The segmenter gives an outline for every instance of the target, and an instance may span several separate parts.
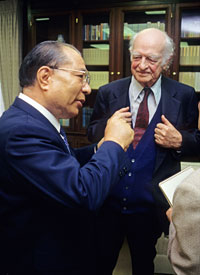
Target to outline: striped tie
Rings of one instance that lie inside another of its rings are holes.
[[[60,128],[60,135],[61,135],[66,146],[70,154],[71,152],[70,151],[69,144],[67,140],[67,137],[65,132],[63,128],[61,126]]]

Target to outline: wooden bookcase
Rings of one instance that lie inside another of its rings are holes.
[[[180,4],[177,4],[176,9],[176,13],[177,23],[175,37],[177,51],[176,58],[174,63],[179,64],[176,66],[175,75],[177,75],[177,80],[184,83],[194,87],[197,92],[200,92],[200,3],[184,3]]]
[[[92,93],[88,96],[84,106],[78,117],[68,120],[61,120],[66,130],[70,144],[75,147],[83,146],[89,144],[86,133],[89,120],[98,90],[99,86],[118,79],[131,75],[130,69],[129,44],[130,37],[135,33],[147,27],[155,27],[164,30],[172,37],[175,42],[176,50],[174,61],[167,74],[171,78],[185,83],[195,87],[197,92],[200,92],[200,57],[198,54],[200,51],[200,3],[187,1],[187,3],[176,3],[176,1],[163,1],[159,4],[143,4],[148,1],[119,2],[110,4],[102,4],[93,9],[90,1],[86,1],[85,5],[74,9],[64,8],[57,6],[53,11],[46,8],[36,10],[32,10],[29,5],[28,13],[28,31],[29,45],[28,50],[38,43],[44,40],[60,40],[75,45],[82,53],[91,76],[91,81]],[[191,31],[187,31],[189,21],[191,25]],[[183,59],[187,52],[188,58]]]

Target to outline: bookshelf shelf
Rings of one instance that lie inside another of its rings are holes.
[[[105,44],[105,43],[109,44],[109,40],[84,40],[84,44],[89,43],[87,44],[92,44],[90,43],[95,44]]]
[[[109,71],[109,65],[90,65],[86,64],[88,70],[91,71],[96,71],[94,70],[103,71]]]
[[[180,71],[186,71],[184,72],[190,71],[194,71],[199,72],[200,70],[200,64],[198,65],[180,65],[179,69],[180,67]]]
[[[195,42],[193,43],[197,42],[199,45],[200,39],[200,37],[188,37],[186,38],[184,37],[179,38],[182,40],[180,41],[184,41],[189,42],[187,41],[191,42]]]
[[[92,90],[98,90],[99,87],[105,84],[109,83],[109,79],[110,63],[109,65],[110,57],[110,13],[106,12],[107,13],[95,13],[97,12],[92,13],[82,12],[82,20],[83,24],[82,26],[83,40],[82,49],[83,57],[85,61],[87,68],[90,74],[90,80],[91,78],[90,85]],[[93,109],[94,100],[91,105],[86,106],[83,110],[82,115],[82,127],[86,128],[89,122],[90,117]]]

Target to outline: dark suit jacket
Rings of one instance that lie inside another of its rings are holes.
[[[0,165],[1,169],[0,178],[0,271],[14,270],[18,274],[29,274],[33,271],[53,271],[57,274],[63,274],[58,272],[65,271],[65,274],[84,274],[83,264],[86,257],[88,228],[86,227],[88,215],[85,215],[86,209],[95,210],[102,204],[112,186],[119,180],[119,171],[123,172],[129,168],[130,162],[121,147],[113,142],[105,142],[93,156],[94,146],[74,150],[71,148],[73,156],[69,154],[63,141],[56,129],[41,113],[18,97],[14,103],[3,115],[0,119]]]
[[[197,106],[197,97],[193,88],[163,76],[161,82],[161,104],[162,112],[166,117],[177,129],[181,131],[183,138],[182,155],[186,155],[195,154],[199,146],[199,142],[197,139],[196,130],[193,128],[197,128],[198,109]],[[130,77],[112,82],[100,88],[98,92],[93,114],[92,115],[90,124],[88,128],[88,137],[90,141],[97,142],[103,135],[103,134],[107,119],[117,110],[130,104],[128,99],[129,95],[128,93],[131,77]],[[164,148],[157,146],[157,151],[155,167],[152,180],[154,196],[159,207],[157,208],[164,210],[164,211],[158,213],[165,217],[165,210],[169,207],[158,186],[159,182],[179,171],[180,167],[179,157],[174,150]]]

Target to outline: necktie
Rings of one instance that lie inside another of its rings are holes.
[[[69,144],[67,140],[67,137],[63,128],[61,126],[60,129],[60,134],[63,138],[63,140],[69,152],[70,154],[71,152],[70,151]]]
[[[149,95],[152,91],[150,88],[146,87],[144,89],[145,94],[143,99],[139,106],[138,112],[137,114],[135,126],[134,131],[134,139],[133,144],[134,150],[135,148],[139,142],[145,131],[148,126],[149,120],[149,114],[147,100]]]

